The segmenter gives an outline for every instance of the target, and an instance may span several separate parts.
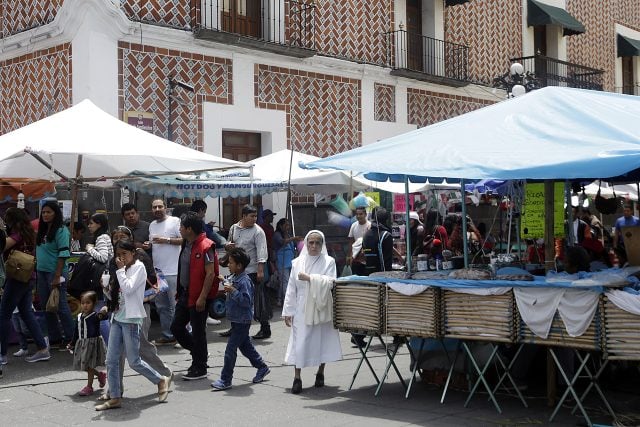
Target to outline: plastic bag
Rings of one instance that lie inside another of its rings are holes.
[[[346,264],[342,270],[340,277],[345,277],[353,275],[352,269],[351,269],[350,265]]]
[[[267,293],[267,288],[265,282],[256,286],[254,292],[254,320],[258,322],[264,322],[270,320],[273,316],[273,314]]]
[[[58,312],[59,302],[59,296],[60,298],[59,289],[55,287],[52,289],[46,304],[46,311],[52,313],[56,313]]]

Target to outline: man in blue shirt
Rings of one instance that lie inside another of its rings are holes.
[[[623,217],[618,218],[615,223],[615,232],[613,240],[613,248],[618,248],[619,247],[624,248],[624,244],[622,234],[622,227],[636,226],[640,225],[640,221],[637,217],[633,216],[633,208],[631,204],[625,204],[623,208]]]

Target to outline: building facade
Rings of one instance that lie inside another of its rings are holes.
[[[0,3],[2,22],[0,48],[0,134],[14,130],[88,98],[108,112],[126,121],[142,123],[157,135],[211,153],[246,161],[287,147],[318,156],[328,156],[458,115],[504,99],[505,92],[491,88],[495,78],[505,73],[517,59],[545,85],[562,85],[638,94],[640,79],[640,2],[634,0],[108,0],[16,0]]]

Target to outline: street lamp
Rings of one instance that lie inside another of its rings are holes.
[[[168,124],[167,128],[168,132],[168,140],[173,141],[172,116],[172,101],[176,100],[175,101],[184,106],[184,102],[178,98],[174,97],[173,93],[175,88],[179,87],[189,92],[195,92],[194,86],[179,80],[175,80],[172,76],[168,76],[168,85],[169,89],[168,98]]]
[[[495,78],[493,82],[493,87],[502,89],[507,91],[507,97],[512,98],[521,96],[530,91],[538,88],[539,86],[534,74],[528,71],[526,73],[522,64],[517,62],[511,65],[508,72]]]

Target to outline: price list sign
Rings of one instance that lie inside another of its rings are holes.
[[[544,183],[527,183],[525,190],[525,198],[521,220],[521,238],[543,238],[545,225],[545,210],[544,206],[545,200],[545,196]],[[554,237],[564,237],[564,183],[559,182],[554,184]]]

